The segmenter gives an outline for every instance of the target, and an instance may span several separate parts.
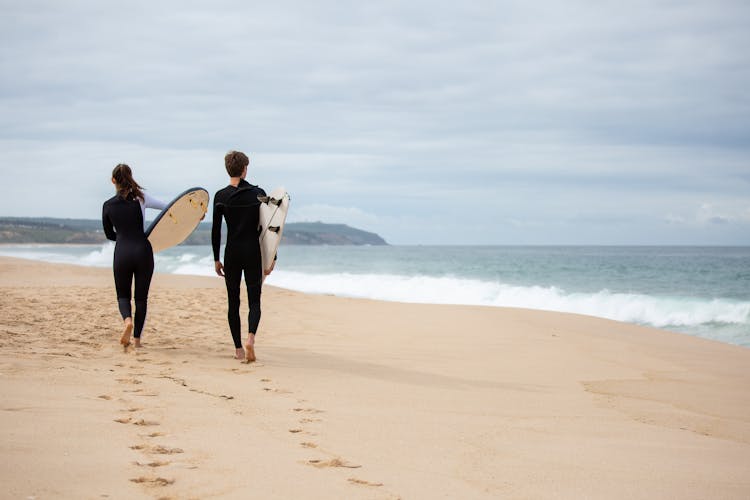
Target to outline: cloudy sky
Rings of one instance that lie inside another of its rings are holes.
[[[113,194],[109,178],[115,163],[126,162],[150,193],[167,200],[188,187],[204,186],[212,193],[227,183],[222,158],[229,149],[243,150],[251,156],[249,180],[268,189],[283,184],[292,195],[291,221],[341,222],[378,233],[395,244],[750,244],[750,1],[472,1],[468,2],[212,1],[0,1],[0,187],[0,215],[99,218],[102,202]]]

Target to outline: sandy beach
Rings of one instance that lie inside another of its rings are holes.
[[[117,344],[121,331],[111,270],[0,258],[0,448],[5,464],[0,475],[3,498],[297,498],[410,499],[414,498],[607,499],[750,499],[750,349],[586,316],[504,308],[418,305],[308,295],[266,286],[256,363],[244,364],[232,359],[233,349],[226,321],[225,290],[221,279],[157,274],[152,283],[143,349],[125,351]]]

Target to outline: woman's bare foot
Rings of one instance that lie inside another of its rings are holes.
[[[137,348],[141,348],[142,346],[141,341],[139,337],[135,337],[137,338],[134,338],[134,347]]]
[[[246,359],[245,358],[245,352],[243,348],[237,348],[236,351],[235,355],[235,359],[242,360]]]
[[[248,340],[245,346],[245,354],[246,362],[250,363],[256,361],[254,349],[254,339],[255,335],[251,333],[248,336]]]
[[[124,319],[124,330],[120,340],[120,344],[124,347],[130,346],[130,339],[133,328],[132,318],[129,317]]]

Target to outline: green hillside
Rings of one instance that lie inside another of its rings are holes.
[[[0,217],[0,243],[91,244],[106,242],[100,220],[85,219]],[[328,224],[320,222],[312,223],[286,223],[282,243],[293,245],[387,245],[384,239],[377,234],[361,230],[342,224]],[[211,223],[203,222],[183,244],[210,244]]]

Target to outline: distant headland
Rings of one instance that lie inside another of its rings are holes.
[[[106,242],[106,238],[102,230],[101,221],[92,219],[75,219],[40,217],[0,217],[0,243],[11,244],[41,243],[52,244],[94,244]],[[386,241],[377,234],[350,227],[344,224],[331,224],[319,222],[290,222],[285,225],[282,243],[293,245],[387,245]],[[210,245],[211,222],[203,222],[199,226],[183,244],[190,245]]]

